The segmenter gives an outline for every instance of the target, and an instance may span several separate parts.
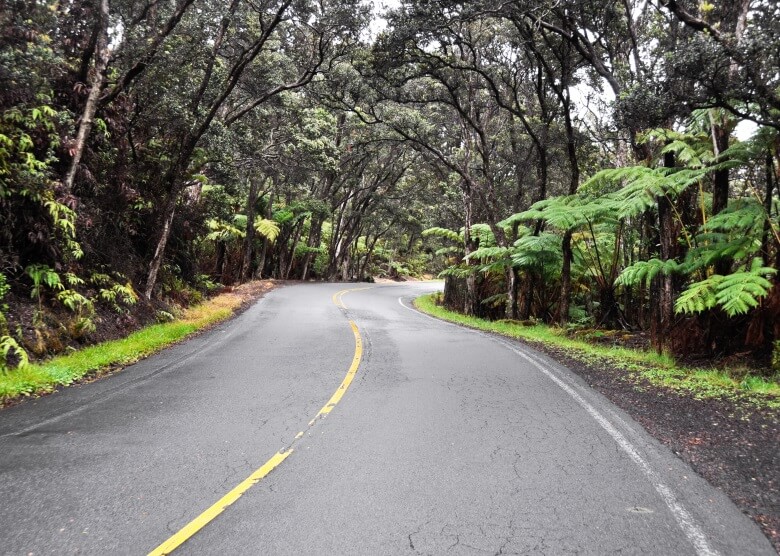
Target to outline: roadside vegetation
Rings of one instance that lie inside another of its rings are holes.
[[[669,354],[659,354],[653,350],[649,351],[623,347],[618,344],[607,346],[572,337],[572,330],[540,323],[502,320],[491,321],[449,310],[443,307],[441,293],[418,297],[414,303],[417,308],[432,316],[478,330],[497,334],[552,348],[563,352],[568,356],[585,364],[598,365],[605,362],[622,371],[617,380],[634,382],[641,387],[642,382],[687,393],[699,399],[718,398],[738,396],[749,399],[758,406],[780,409],[780,375],[767,378],[754,376],[750,369],[743,366],[728,368],[696,368],[679,364]]]
[[[230,317],[243,305],[271,286],[255,283],[248,284],[228,293],[222,293],[204,302],[179,311],[177,316],[167,312],[159,314],[159,319],[165,321],[145,327],[123,338],[108,341],[35,363],[28,363],[12,371],[0,372],[0,407],[24,397],[48,393],[60,387],[95,378],[113,370],[133,363]]]

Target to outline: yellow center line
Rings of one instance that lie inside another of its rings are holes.
[[[171,553],[202,529],[235,502],[253,486],[259,482],[285,460],[293,451],[292,446],[306,433],[302,430],[295,437],[291,445],[285,450],[281,450],[243,481],[194,519],[148,554],[148,556],[163,556]],[[355,351],[353,359],[345,378],[328,401],[308,424],[308,428],[313,426],[317,420],[327,416],[340,401],[352,382],[361,362],[363,349],[361,336],[358,328],[354,321],[349,320],[355,339]],[[340,308],[346,311],[342,298],[347,292],[364,290],[369,288],[344,289],[333,295],[332,301]]]

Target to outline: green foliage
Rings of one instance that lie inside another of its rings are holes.
[[[607,218],[613,213],[614,205],[608,198],[593,198],[579,194],[575,195],[554,197],[537,202],[529,210],[513,215],[510,219],[527,221],[542,220],[548,225],[562,231],[569,231],[581,228],[591,222]]]
[[[85,312],[91,314],[93,313],[94,309],[92,301],[73,289],[64,289],[58,293],[56,297],[58,301],[71,311],[80,315]]]
[[[508,259],[512,251],[510,248],[492,246],[490,247],[480,247],[464,258],[467,260],[476,260],[481,262]]]
[[[138,300],[138,296],[130,283],[123,284],[115,284],[108,288],[100,288],[98,296],[101,301],[108,303],[118,312],[121,310],[120,305],[133,306]]]
[[[530,270],[540,271],[545,274],[558,274],[562,260],[561,237],[555,234],[546,232],[538,235],[529,235],[519,238],[514,245],[514,251],[511,258],[514,264],[519,268]]]
[[[175,316],[171,313],[167,311],[162,310],[158,310],[155,314],[156,319],[158,323],[171,322],[175,320]]]
[[[29,276],[33,283],[31,291],[31,297],[37,300],[38,306],[38,314],[37,318],[41,318],[43,291],[43,287],[45,286],[52,290],[63,290],[64,286],[58,273],[46,265],[38,264],[28,266],[24,272]]]
[[[3,298],[10,292],[10,287],[4,274],[0,272],[0,371],[5,372],[15,363],[17,367],[23,367],[29,363],[28,354],[19,344],[16,339],[8,334],[8,328],[5,313],[8,308],[7,304],[2,303]]]
[[[218,241],[231,242],[243,238],[245,235],[245,230],[238,227],[232,224],[215,219],[207,221],[207,226],[210,231],[206,236],[206,239],[212,241]]]
[[[0,335],[0,371],[6,372],[10,369],[9,360],[15,360],[17,367],[22,368],[29,364],[28,354],[26,352],[13,337],[6,335]]]
[[[645,261],[639,261],[625,268],[615,282],[616,285],[633,286],[644,284],[648,285],[658,274],[668,275],[676,273],[684,272],[685,267],[673,259],[665,261],[655,258]]]
[[[255,231],[263,237],[267,239],[271,242],[275,241],[279,235],[280,229],[278,223],[273,220],[263,218],[261,219],[256,219],[254,225]]]
[[[677,300],[675,306],[676,311],[680,313],[697,313],[718,306],[730,316],[747,313],[750,309],[757,306],[760,299],[768,294],[773,284],[766,278],[777,273],[776,269],[765,267],[760,259],[756,257],[747,269],[724,276],[715,274],[692,284],[683,292]]]
[[[695,238],[695,245],[690,251],[686,260],[691,271],[709,266],[721,260],[732,260],[738,263],[752,258],[761,248],[761,239],[768,216],[762,205],[752,198],[734,199],[727,208],[710,218],[700,229]]]
[[[207,226],[210,231],[206,236],[206,240],[230,242],[243,239],[246,235],[247,216],[242,214],[236,214],[233,218],[233,223],[228,223],[220,220],[214,219],[208,221]],[[255,220],[254,226],[256,233],[272,242],[276,240],[280,232],[280,222],[263,218]],[[289,212],[290,218],[294,215]]]
[[[421,233],[423,237],[436,237],[448,240],[458,245],[463,245],[463,234],[449,229],[438,227],[434,227],[425,230]]]
[[[660,154],[674,153],[676,161],[685,167],[697,169],[712,165],[716,160],[712,148],[711,137],[704,131],[695,131],[694,125],[690,127],[694,130],[690,132],[683,132],[662,128],[653,129],[644,133],[640,138],[640,143],[644,144],[654,141],[665,145]]]

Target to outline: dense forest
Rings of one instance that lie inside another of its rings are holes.
[[[442,274],[446,306],[479,316],[647,332],[656,348],[684,354],[748,355],[780,368],[780,27],[780,5],[770,0],[530,0],[466,2],[407,0],[384,10],[360,0],[0,0],[0,365],[3,369],[93,339],[98,325],[130,326],[141,305],[166,316],[165,303],[192,303],[218,288],[257,278],[347,280]]]

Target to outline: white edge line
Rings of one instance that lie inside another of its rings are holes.
[[[540,361],[520,351],[516,347],[489,334],[474,330],[478,334],[487,337],[500,344],[529,362],[573,398],[613,439],[618,445],[642,471],[670,510],[681,529],[692,544],[699,556],[718,556],[718,552],[710,547],[706,537],[694,519],[684,506],[678,500],[671,488],[666,485],[628,439],[605,417],[579,394],[576,390],[561,379]],[[406,305],[401,297],[398,297],[399,304],[408,310],[435,321],[462,329],[463,327],[430,316]]]

